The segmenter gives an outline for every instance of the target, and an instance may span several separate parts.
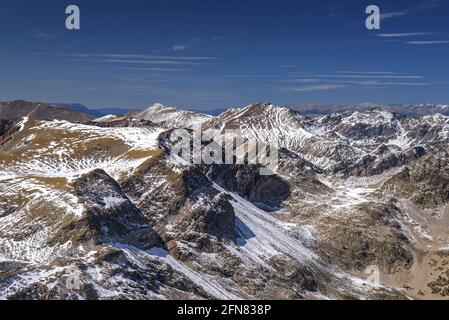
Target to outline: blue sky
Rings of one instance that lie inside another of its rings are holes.
[[[261,0],[85,0],[75,1],[53,0],[32,1],[26,0],[0,0],[0,100],[22,99],[55,102],[78,102],[91,107],[111,107],[142,108],[155,102],[192,109],[202,110],[240,106],[255,102],[266,101],[288,105],[306,103],[449,103],[449,0],[330,1],[296,0],[265,1]],[[378,4],[382,13],[381,31],[370,31],[365,28],[365,7],[370,4]],[[71,4],[79,5],[81,12],[81,31],[65,30],[65,7]]]

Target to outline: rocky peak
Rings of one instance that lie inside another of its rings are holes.
[[[152,106],[142,111],[131,114],[132,117],[138,119],[142,119],[151,121],[161,126],[168,128],[178,128],[191,127],[202,123],[211,118],[210,116],[196,112],[177,109],[173,107],[168,107],[159,103],[157,103]]]
[[[62,234],[56,236],[55,241],[63,242],[70,239],[74,243],[86,243],[92,241],[97,245],[104,243],[112,243],[116,242],[125,244],[129,244],[141,248],[151,248],[163,245],[151,226],[149,222],[137,207],[130,201],[117,182],[108,175],[102,170],[98,169],[81,176],[71,183],[76,195],[79,199],[85,209],[81,217],[72,221],[67,225],[62,228]],[[57,239],[58,236],[65,239]]]

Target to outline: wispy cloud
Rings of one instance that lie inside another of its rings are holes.
[[[183,51],[190,47],[191,46],[183,43],[179,43],[172,46],[172,50],[175,51]]]
[[[32,34],[33,37],[37,39],[47,41],[55,39],[57,36],[54,34],[42,31],[43,30],[35,30]]]
[[[316,78],[329,78],[334,79],[349,78],[353,78],[357,79],[358,78],[363,79],[367,78],[372,79],[421,79],[424,77],[417,75],[387,75],[365,74],[342,74],[338,75],[336,74],[324,75],[316,74],[312,74],[311,77]],[[290,73],[290,75],[302,75],[300,74]]]
[[[349,87],[374,88],[396,87],[403,86],[407,87],[428,86],[430,83],[422,81],[423,77],[419,75],[404,75],[393,72],[369,71],[370,72],[358,71],[342,71],[337,71],[332,74],[296,74],[297,78],[280,80],[280,82],[299,83],[304,85],[297,87],[294,86],[282,89],[293,92],[304,92],[317,91],[332,90]],[[293,72],[288,75],[295,75]]]
[[[407,15],[415,13],[433,9],[437,8],[443,5],[448,2],[441,0],[423,0],[419,2],[419,4],[411,7],[400,10],[382,13],[381,14],[381,19],[385,20],[400,17],[407,16]]]
[[[129,67],[122,67],[116,69],[123,70],[129,70],[140,71],[159,72],[186,72],[191,71],[191,69],[171,68],[149,68],[135,67],[137,68]]]
[[[102,60],[95,60],[98,62],[114,63],[129,64],[153,65],[187,65],[191,66],[198,65],[211,65],[214,63],[196,62],[187,61],[169,60],[144,60],[124,59],[106,59]]]
[[[449,44],[449,40],[431,40],[427,41],[408,41],[407,44],[416,45],[430,45],[445,44]]]
[[[395,72],[391,72],[369,71],[368,72],[362,71],[348,71],[345,70],[341,71],[336,71],[336,73],[341,74],[352,74],[359,75],[357,74],[370,75],[370,74],[377,75],[394,75],[398,74]]]
[[[297,66],[296,65],[288,64],[285,64],[283,65],[278,66],[281,68],[296,68]]]
[[[435,33],[425,32],[414,32],[412,33],[391,33],[381,34],[377,34],[377,37],[386,38],[393,38],[406,37],[423,36],[428,35],[432,35]]]
[[[409,14],[411,12],[408,10],[404,10],[402,11],[391,12],[383,13],[381,15],[381,19],[384,20],[399,17],[404,16]]]
[[[76,63],[76,68],[108,68],[112,70],[130,70],[154,72],[182,72],[191,71],[191,69],[185,67],[216,65],[219,57],[195,56],[156,55],[120,53],[36,53],[37,56],[46,56],[54,61],[58,60],[63,63],[68,62]]]
[[[295,79],[287,82],[304,83],[320,83],[339,84],[352,85],[375,86],[422,86],[429,85],[429,83],[423,82],[385,82],[378,80],[332,80],[332,81],[317,79]]]
[[[289,89],[289,91],[296,92],[302,92],[321,91],[334,90],[345,87],[345,85],[337,84],[320,84],[318,85],[308,85],[300,87],[292,88]]]
[[[60,55],[85,58],[101,58],[124,59],[137,59],[150,60],[154,59],[171,60],[190,60],[194,61],[201,60],[215,60],[219,59],[218,57],[202,56],[184,56],[162,55],[156,55],[134,54],[127,54],[105,53],[96,54],[88,53],[76,53],[74,54],[57,54]]]

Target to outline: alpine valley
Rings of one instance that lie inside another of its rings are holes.
[[[315,106],[289,108],[265,103],[230,109],[215,116],[158,105],[123,116],[108,115],[100,118],[59,105],[13,101],[0,104],[0,299],[448,299],[449,293],[449,117],[443,115],[449,106],[425,105],[404,107],[369,105],[347,107]],[[244,137],[257,139],[279,151],[279,167],[275,175],[261,177],[258,165],[193,165],[174,160],[169,154],[174,145],[169,136],[171,130],[199,125],[207,129],[216,129],[219,136],[227,129],[240,129]],[[369,280],[377,274],[379,282]],[[400,112],[413,109],[413,114]]]

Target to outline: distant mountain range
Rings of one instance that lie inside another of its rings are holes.
[[[108,115],[118,115],[120,116],[125,115],[134,110],[129,109],[121,108],[101,108],[95,109],[89,108],[81,104],[75,103],[60,103],[60,105],[62,105],[71,110],[84,113],[98,117],[102,117]]]
[[[413,117],[435,114],[439,113],[445,115],[449,115],[449,105],[439,104],[418,104],[414,105],[408,104],[385,104],[387,105],[368,103],[361,104],[350,105],[338,104],[307,104],[288,106],[303,115],[312,117],[333,114],[333,113],[353,111],[363,111],[375,107],[381,108],[387,111],[394,112],[396,113]]]
[[[21,118],[33,111],[33,116],[45,120],[55,119],[59,117],[71,121],[86,121],[90,119],[99,118],[110,115],[123,116],[131,113],[134,114],[139,114],[139,109],[115,108],[91,108],[78,103],[44,103],[30,102],[21,100],[6,102],[0,102],[0,119],[4,119]],[[435,114],[440,114],[449,116],[449,105],[439,104],[391,104],[383,105],[377,104],[366,103],[362,104],[349,105],[339,104],[305,104],[288,106],[288,108],[296,111],[303,116],[316,117],[343,112],[368,110],[374,107],[383,109],[383,110],[412,117],[416,117]],[[210,116],[217,116],[227,111],[227,109],[214,109],[206,111],[192,110],[193,111],[185,110],[185,113],[199,113]],[[33,109],[39,106],[38,110]],[[167,113],[166,109],[163,113]]]
[[[307,104],[293,105],[287,106],[305,116],[314,117],[341,112],[352,111],[360,111],[367,110],[374,107],[378,107],[388,111],[413,117],[435,114],[439,113],[445,115],[449,115],[449,104],[384,104],[363,103],[361,104]],[[125,115],[134,110],[119,108],[111,108],[91,109],[80,104],[61,104],[72,110],[89,114],[96,116],[115,115]],[[217,116],[228,110],[224,108],[222,109],[200,110],[195,109],[186,111],[206,114],[212,116]]]
[[[94,116],[90,114],[73,110],[62,105],[35,102],[31,102],[20,100],[5,102],[0,102],[0,119],[9,120],[18,120],[23,118],[27,118],[41,120],[64,120],[76,122],[80,122],[92,120]]]

